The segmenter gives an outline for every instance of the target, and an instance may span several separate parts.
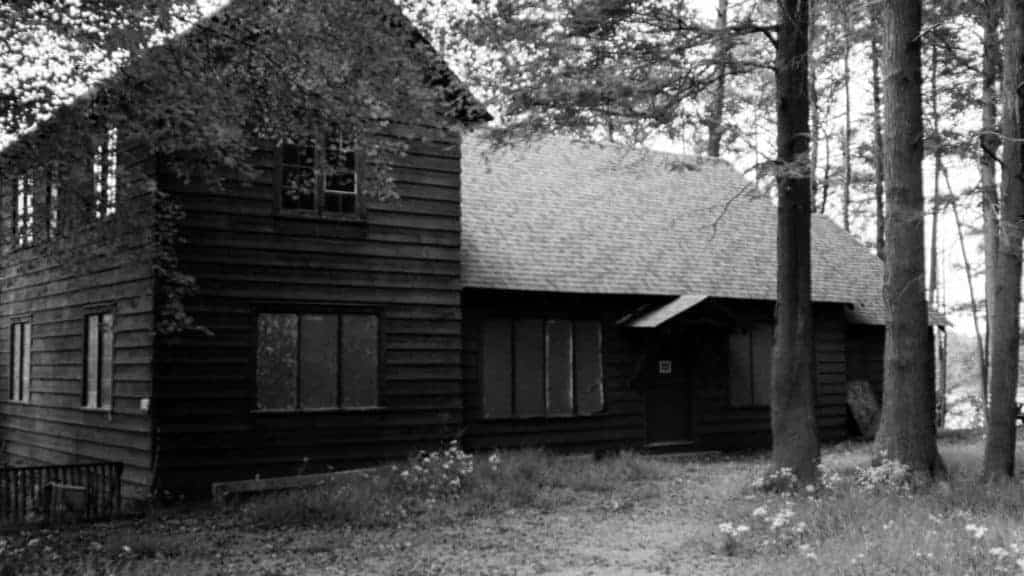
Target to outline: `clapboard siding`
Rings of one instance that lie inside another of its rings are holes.
[[[385,201],[368,199],[364,221],[344,221],[291,216],[275,212],[272,154],[256,154],[263,171],[251,182],[232,182],[213,195],[200,186],[179,184],[168,178],[160,184],[178,198],[187,215],[182,228],[187,242],[179,254],[183,270],[196,277],[201,294],[187,302],[189,310],[213,335],[189,334],[158,340],[155,412],[158,416],[157,464],[160,487],[199,494],[207,489],[210,481],[344,466],[405,456],[418,448],[433,447],[455,435],[462,424],[459,181],[459,136],[450,134],[443,140],[410,141],[407,156],[395,159],[392,171],[399,199]],[[379,410],[327,410],[283,413],[255,411],[254,311],[264,304],[302,311],[304,305],[375,311],[381,320]]]
[[[151,249],[144,225],[151,220],[151,195],[142,188],[133,189],[126,178],[119,189],[117,213],[103,221],[86,225],[69,217],[62,204],[63,235],[55,240],[44,240],[41,233],[35,246],[12,250],[12,179],[0,180],[0,235],[3,245],[3,261],[0,265],[0,443],[7,458],[14,464],[68,464],[102,460],[123,462],[126,494],[140,498],[149,494],[152,478],[152,424],[149,414],[141,409],[143,399],[151,398],[154,319],[154,292]],[[101,309],[114,311],[113,397],[111,410],[83,408],[85,315]],[[11,322],[24,320],[32,322],[31,395],[27,402],[10,402],[11,370]],[[72,201],[79,190],[69,187],[61,190],[63,202]],[[37,203],[36,220],[45,215]]]

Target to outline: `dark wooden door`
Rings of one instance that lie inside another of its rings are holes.
[[[690,389],[678,357],[670,358],[656,358],[646,391],[646,434],[648,443],[670,443],[688,441],[691,437],[691,400]],[[664,363],[670,362],[671,366]]]

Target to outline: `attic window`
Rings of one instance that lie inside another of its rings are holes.
[[[118,139],[118,132],[116,127],[109,127],[106,132],[104,140],[96,147],[93,153],[92,173],[94,200],[94,215],[98,220],[116,213],[117,199]]]
[[[17,177],[15,184],[14,238],[16,247],[30,246],[34,240],[34,202],[35,178],[27,176]]]
[[[279,204],[281,211],[331,216],[355,215],[357,211],[358,187],[358,173],[356,165],[356,153],[350,141],[338,136],[317,139],[309,139],[299,143],[289,142],[282,145]]]

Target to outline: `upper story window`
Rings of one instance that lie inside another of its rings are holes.
[[[92,174],[92,179],[94,199],[94,215],[98,220],[116,213],[118,194],[118,179],[117,175],[118,163],[118,132],[116,127],[109,127],[106,132],[104,140],[97,146],[93,153]]]
[[[36,178],[29,176],[21,176],[16,179],[15,186],[15,202],[13,220],[15,246],[22,247],[31,245],[34,241],[34,197],[36,185]]]
[[[340,216],[357,214],[359,186],[356,153],[351,142],[339,136],[331,136],[317,139],[310,139],[299,143],[289,142],[282,145],[279,203],[281,211]]]
[[[60,187],[58,175],[56,169],[52,169],[49,173],[46,189],[46,208],[47,212],[46,227],[46,236],[51,239],[57,236],[59,232],[60,220]]]

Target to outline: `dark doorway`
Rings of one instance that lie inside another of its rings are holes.
[[[665,445],[688,442],[692,437],[691,415],[691,392],[682,361],[681,354],[664,352],[673,348],[665,345],[662,353],[654,357],[646,390],[646,437],[648,445]]]

